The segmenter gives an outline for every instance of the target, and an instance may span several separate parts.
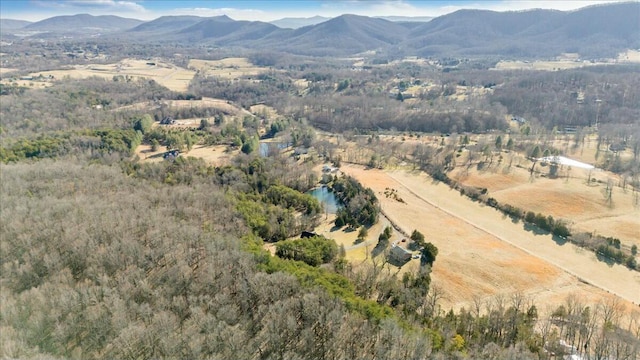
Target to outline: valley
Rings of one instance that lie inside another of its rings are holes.
[[[273,21],[240,20],[226,14],[239,9],[176,9],[145,20],[99,13],[62,15],[34,21],[4,19],[5,10],[22,4],[4,2],[0,38],[0,358],[192,359],[433,359],[537,360],[636,359],[640,356],[640,90],[640,4],[618,2],[570,10],[544,9],[513,11],[462,8],[437,16],[368,16],[340,12],[339,16],[291,17]],[[141,10],[176,2],[101,2],[105,13],[110,5]],[[350,2],[331,2],[323,7],[350,6]],[[408,0],[396,6],[428,6]]]

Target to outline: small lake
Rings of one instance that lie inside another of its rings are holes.
[[[328,187],[323,185],[323,186],[315,188],[307,192],[307,194],[311,195],[317,199],[323,205],[324,209],[327,213],[335,214],[341,206],[336,196],[330,191]]]
[[[259,144],[259,148],[260,154],[262,157],[266,157],[270,155],[272,151],[276,149],[281,150],[285,149],[291,145],[289,143],[279,142],[260,142]]]

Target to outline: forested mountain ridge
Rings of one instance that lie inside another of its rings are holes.
[[[206,18],[195,16],[163,16],[151,21],[145,22],[129,30],[131,32],[165,32],[181,30],[204,20]]]
[[[13,30],[22,28],[30,24],[32,23],[28,21],[19,20],[7,19],[0,19],[0,30]]]
[[[87,30],[106,31],[123,31],[134,27],[144,22],[139,20],[110,15],[95,16],[87,14],[80,14],[69,16],[58,16],[32,23],[22,28],[22,30],[37,31],[44,31],[62,33],[86,32]]]
[[[540,9],[516,12],[497,12],[482,10],[463,10],[439,17],[413,30],[402,45],[411,48],[415,48],[418,55],[425,56],[444,52],[461,55],[498,54],[527,57],[544,56],[551,56],[566,52],[574,52],[596,56],[602,56],[621,46],[636,48],[640,45],[640,2],[618,4],[607,6],[593,6],[570,12]]]
[[[352,53],[385,48],[390,45],[399,43],[408,32],[407,28],[400,24],[386,20],[354,15],[342,15],[317,25],[304,27],[287,34],[280,39],[265,42],[271,47],[288,52],[315,55],[342,55],[347,48]]]
[[[305,55],[344,56],[373,50],[391,56],[476,56],[489,55],[507,57],[550,57],[566,53],[579,53],[583,58],[611,57],[624,50],[640,48],[640,2],[631,2],[592,6],[569,12],[541,9],[513,12],[499,12],[483,10],[462,10],[435,18],[428,22],[395,22],[363,16],[345,15],[294,30],[280,28],[272,24],[253,21],[236,21],[224,16],[205,18],[180,16],[164,17],[145,23],[135,20],[116,17],[93,17],[86,15],[55,17],[27,25],[23,29],[43,31],[64,33],[75,32],[80,36],[85,28],[98,28],[109,32],[120,40],[202,44],[276,50]]]
[[[295,29],[306,26],[320,24],[318,23],[325,22],[331,18],[319,16],[314,16],[312,17],[305,18],[299,17],[289,17],[276,20],[269,22],[272,24],[285,29]]]

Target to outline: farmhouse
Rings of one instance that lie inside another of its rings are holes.
[[[163,125],[171,125],[175,124],[175,120],[171,117],[166,117],[160,121],[160,124]]]
[[[517,123],[521,124],[525,124],[527,122],[525,118],[518,116],[512,116],[511,121],[517,122]]]
[[[180,154],[178,150],[169,150],[171,151],[167,151],[163,156],[164,159],[167,160],[173,160],[179,156]]]
[[[389,261],[394,263],[403,264],[408,261],[412,259],[412,253],[409,251],[399,246],[392,246],[391,250],[389,254]]]

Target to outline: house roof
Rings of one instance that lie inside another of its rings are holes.
[[[391,253],[396,256],[404,257],[405,256],[412,256],[413,253],[410,251],[399,246],[393,246],[391,249]]]

